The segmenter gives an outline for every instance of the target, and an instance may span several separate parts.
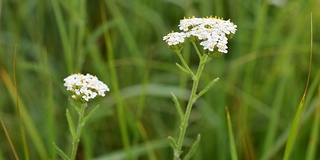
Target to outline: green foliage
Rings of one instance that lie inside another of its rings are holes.
[[[67,92],[63,84],[63,78],[77,72],[94,74],[109,86],[111,91],[106,96],[89,102],[88,113],[94,109],[94,113],[84,126],[79,145],[78,156],[82,159],[172,159],[172,151],[167,141],[167,136],[178,137],[180,118],[175,106],[179,103],[183,110],[190,93],[191,82],[186,73],[181,73],[174,63],[180,60],[167,46],[161,38],[175,28],[183,17],[194,16],[201,17],[213,15],[229,19],[238,26],[236,35],[228,42],[228,54],[212,60],[204,67],[203,77],[199,83],[199,89],[207,88],[208,83],[216,85],[207,91],[194,105],[183,147],[190,148],[194,142],[197,134],[201,133],[201,141],[192,158],[197,159],[215,159],[224,160],[231,159],[228,133],[228,124],[225,112],[225,106],[229,107],[238,159],[282,159],[290,129],[305,87],[308,70],[310,46],[310,13],[313,12],[313,58],[310,83],[300,118],[298,130],[292,150],[290,159],[295,160],[306,159],[320,159],[317,121],[319,121],[319,95],[318,88],[320,80],[320,34],[317,26],[320,22],[319,1],[313,0],[298,0],[288,1],[284,6],[276,6],[267,1],[235,0],[231,1],[218,0],[214,1],[202,0],[193,1],[153,0],[101,0],[97,1],[73,0],[45,0],[33,1],[5,0],[0,3],[0,115],[20,159],[28,155],[33,159],[58,159],[53,142],[62,150],[70,153],[72,139],[65,113],[69,105]],[[4,132],[1,126],[0,133],[0,159],[15,159]],[[196,52],[190,47],[186,46],[182,53],[193,72],[196,68],[199,60]],[[29,154],[25,154],[20,130],[18,109],[15,104],[19,97],[21,116],[25,131]],[[13,74],[16,74],[18,95],[14,94]],[[14,56],[16,44],[16,72],[13,73]],[[172,101],[171,91],[173,92],[177,100]],[[214,77],[219,77],[219,82],[214,83]],[[98,109],[90,108],[99,105]],[[69,110],[71,115],[76,114]]]

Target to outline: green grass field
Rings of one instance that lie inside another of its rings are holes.
[[[219,81],[196,102],[191,114],[184,145],[186,152],[199,132],[201,136],[201,141],[193,159],[198,160],[229,160],[235,152],[231,150],[226,109],[226,105],[230,113],[237,158],[245,160],[273,160],[284,159],[287,144],[291,144],[290,160],[320,160],[320,35],[320,0],[291,0],[281,6],[275,5],[268,1],[256,0],[192,0],[29,0],[0,0],[0,115],[1,119],[0,136],[0,160],[16,159],[35,160],[60,159],[53,148],[53,141],[68,154],[71,150],[71,140],[65,112],[70,105],[63,79],[73,73],[91,73],[108,85],[111,91],[104,96],[89,102],[89,110],[98,104],[100,108],[84,126],[78,151],[78,159],[107,160],[129,159],[164,160],[173,159],[172,150],[167,140],[168,136],[178,137],[180,120],[170,93],[174,92],[184,107],[187,102],[192,83],[187,74],[181,72],[174,64],[180,60],[162,39],[169,31],[178,30],[179,20],[189,16],[204,17],[212,15],[229,19],[237,25],[237,32],[228,44],[228,53],[211,61],[206,65],[199,87],[202,88],[214,78],[219,77]],[[187,44],[182,52],[193,70],[198,66],[198,57],[191,45]],[[313,54],[309,84],[304,103],[300,103],[307,83],[311,45]]]

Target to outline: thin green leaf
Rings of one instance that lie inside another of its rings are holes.
[[[189,67],[188,65],[181,54],[182,53],[177,53],[178,56],[181,62],[184,69],[186,70],[189,75],[191,75],[192,78],[196,77],[195,76],[195,75]]]
[[[286,146],[284,155],[283,160],[288,160],[293,149],[295,141],[297,136],[299,124],[299,121],[302,114],[303,110],[305,96],[305,94],[300,102],[294,118],[289,134],[288,140]]]
[[[84,117],[83,122],[86,122],[88,118],[90,118],[95,112],[99,107],[99,105],[98,105],[90,111],[88,115]]]
[[[205,88],[201,90],[197,96],[198,99],[200,97],[209,90],[219,79],[220,78],[216,78],[214,79],[210,82],[209,82]]]
[[[64,54],[63,54],[66,61],[67,67],[68,72],[73,72],[73,65],[72,54],[70,37],[68,36],[67,25],[63,19],[66,17],[63,17],[61,8],[59,6],[59,1],[55,1],[53,0],[52,3],[53,11],[55,15],[57,27],[58,27],[59,32],[58,32],[61,38]]]
[[[226,107],[227,118],[228,126],[229,141],[230,147],[231,156],[232,160],[238,160],[237,155],[236,147],[235,145],[235,141],[233,133],[232,124],[228,108]]]
[[[183,160],[187,160],[191,159],[192,155],[193,156],[197,149],[199,145],[201,139],[201,135],[199,134],[198,134],[196,139],[194,143],[192,145],[189,151],[183,159]]]
[[[57,145],[53,142],[54,149],[55,149],[57,154],[62,158],[64,159],[62,160],[70,160],[70,159]]]
[[[75,135],[75,129],[73,121],[70,113],[68,109],[66,109],[66,115],[69,126],[69,129],[71,133],[72,137],[76,136]]]
[[[170,135],[167,139],[170,145],[173,149],[174,151],[178,149],[176,141],[175,141]]]
[[[77,112],[78,114],[80,111],[80,107],[77,106],[81,103],[77,102],[73,101],[75,100],[70,99],[69,101],[71,105]]]
[[[317,143],[319,139],[320,125],[319,126],[320,122],[320,86],[319,84],[318,92],[319,94],[318,99],[318,103],[317,110],[316,110],[313,124],[310,138],[309,143],[308,150],[307,148],[306,160],[312,160],[316,159],[315,157],[317,153],[316,151],[317,149]]]
[[[8,141],[11,149],[16,160],[20,159],[19,158],[15,148],[12,142],[10,135],[7,130],[6,126],[2,119],[2,116],[0,116],[0,123],[2,127]]]
[[[182,151],[180,151],[178,145],[174,139],[170,136],[166,139],[169,141],[169,142],[173,150],[174,154],[174,158],[179,159],[180,159],[180,155],[182,154]]]
[[[306,96],[310,79],[311,70],[312,66],[312,39],[313,41],[312,32],[312,13],[311,16],[311,33],[310,52],[309,65],[308,72],[308,76],[305,89],[301,100],[299,104],[290,130],[288,140],[286,146],[284,155],[283,160],[288,160],[293,149],[294,145],[298,132],[299,123],[304,107],[304,103]]]
[[[173,92],[170,92],[172,96],[174,102],[179,115],[181,122],[183,119],[184,115],[179,102],[178,101],[177,97],[175,96]]]
[[[320,95],[318,98],[318,107],[316,111],[313,125],[310,139],[309,143],[310,141],[307,151],[307,155],[306,160],[311,160],[315,159],[316,151],[316,146],[317,146],[316,142],[318,142],[319,138],[319,129],[320,111]],[[312,21],[312,12],[311,15],[311,28],[310,46],[310,53],[312,56],[312,46],[313,38]],[[320,94],[320,86],[319,84],[318,90],[319,96]],[[310,74],[310,66],[309,68],[309,76]],[[311,59],[310,62],[311,64]]]
[[[188,74],[190,74],[187,70],[178,63],[175,63],[178,68],[182,71]]]

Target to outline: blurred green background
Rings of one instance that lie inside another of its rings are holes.
[[[192,81],[174,65],[179,59],[161,38],[173,30],[178,31],[179,20],[189,16],[204,17],[212,15],[229,19],[238,26],[237,34],[229,41],[228,54],[212,60],[206,67],[200,84],[200,88],[216,77],[220,78],[217,84],[204,95],[194,106],[187,131],[186,150],[199,132],[203,137],[193,159],[224,160],[230,159],[229,142],[225,107],[229,106],[239,159],[282,159],[288,133],[298,105],[301,99],[307,80],[311,39],[311,12],[313,19],[313,55],[311,77],[297,139],[291,159],[295,160],[308,159],[320,159],[319,131],[320,99],[319,91],[320,73],[320,21],[320,0],[268,0],[99,0],[0,0],[0,115],[20,159],[59,159],[53,149],[52,141],[69,153],[71,141],[65,114],[66,108],[70,106],[67,92],[63,84],[63,79],[73,73],[89,73],[95,75],[112,89],[105,97],[97,99],[88,104],[92,107],[101,104],[99,110],[85,126],[78,151],[78,159],[92,159],[96,160],[111,159],[172,159],[172,151],[166,140],[167,136],[177,137],[179,132],[179,118],[169,91],[176,93],[182,104],[186,103]],[[15,159],[2,126],[0,132],[0,159]],[[184,48],[183,53],[192,68],[197,68],[198,58],[190,44]],[[27,152],[23,149],[23,139],[16,101],[18,96],[21,116],[26,136]],[[14,89],[14,76],[16,76],[17,96]]]

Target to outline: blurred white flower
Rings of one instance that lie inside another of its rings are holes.
[[[278,7],[283,7],[287,4],[287,0],[270,0],[269,3]]]
[[[215,17],[199,18],[194,17],[190,18],[186,18],[180,21],[179,28],[182,32],[176,32],[170,33],[162,38],[167,42],[169,46],[177,45],[183,43],[185,39],[194,37],[200,41],[200,45],[204,47],[203,49],[212,52],[216,51],[223,53],[227,53],[227,45],[228,41],[227,34],[229,38],[235,33],[237,29],[237,25],[235,25],[229,20],[225,20]]]
[[[105,96],[105,92],[110,90],[107,85],[100,81],[99,81],[97,77],[89,74],[84,75],[82,74],[73,74],[64,79],[64,86],[66,86],[68,91],[72,94],[71,97],[76,100],[87,101],[96,97],[97,96]]]

